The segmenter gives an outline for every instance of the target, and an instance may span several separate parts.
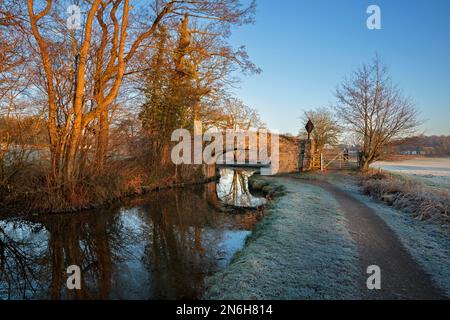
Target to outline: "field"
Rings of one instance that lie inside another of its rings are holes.
[[[384,170],[408,176],[423,182],[427,185],[438,189],[450,191],[450,158],[419,158],[400,161],[380,161],[371,166],[374,168],[380,168]]]

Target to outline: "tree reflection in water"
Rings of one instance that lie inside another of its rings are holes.
[[[162,299],[199,298],[203,290],[204,278],[224,268],[237,250],[241,249],[246,237],[261,215],[259,211],[250,211],[235,215],[220,210],[215,183],[206,186],[162,191],[132,201],[124,206],[71,215],[51,215],[14,219],[0,220],[0,299]],[[74,264],[80,266],[82,273],[82,290],[69,291],[66,287],[66,267]]]

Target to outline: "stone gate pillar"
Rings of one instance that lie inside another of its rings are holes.
[[[300,141],[300,145],[299,166],[299,170],[302,171],[308,171],[312,169],[313,165],[313,157],[316,151],[315,144],[313,140],[311,139],[305,139]]]

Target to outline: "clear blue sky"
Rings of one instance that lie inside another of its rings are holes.
[[[425,134],[450,134],[450,0],[283,0],[257,0],[258,5],[255,24],[234,29],[232,40],[233,45],[246,45],[252,60],[264,70],[262,74],[243,78],[239,88],[234,91],[246,104],[258,110],[269,128],[296,134],[301,127],[299,118],[304,110],[329,105],[334,101],[333,93],[337,85],[349,74],[364,62],[370,62],[377,52],[389,68],[393,79],[415,103],[426,122],[423,127]],[[367,15],[366,10],[371,3],[381,7],[382,30],[368,30],[366,26]]]

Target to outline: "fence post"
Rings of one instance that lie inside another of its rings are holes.
[[[323,171],[323,154],[321,151],[320,156],[320,170]]]

